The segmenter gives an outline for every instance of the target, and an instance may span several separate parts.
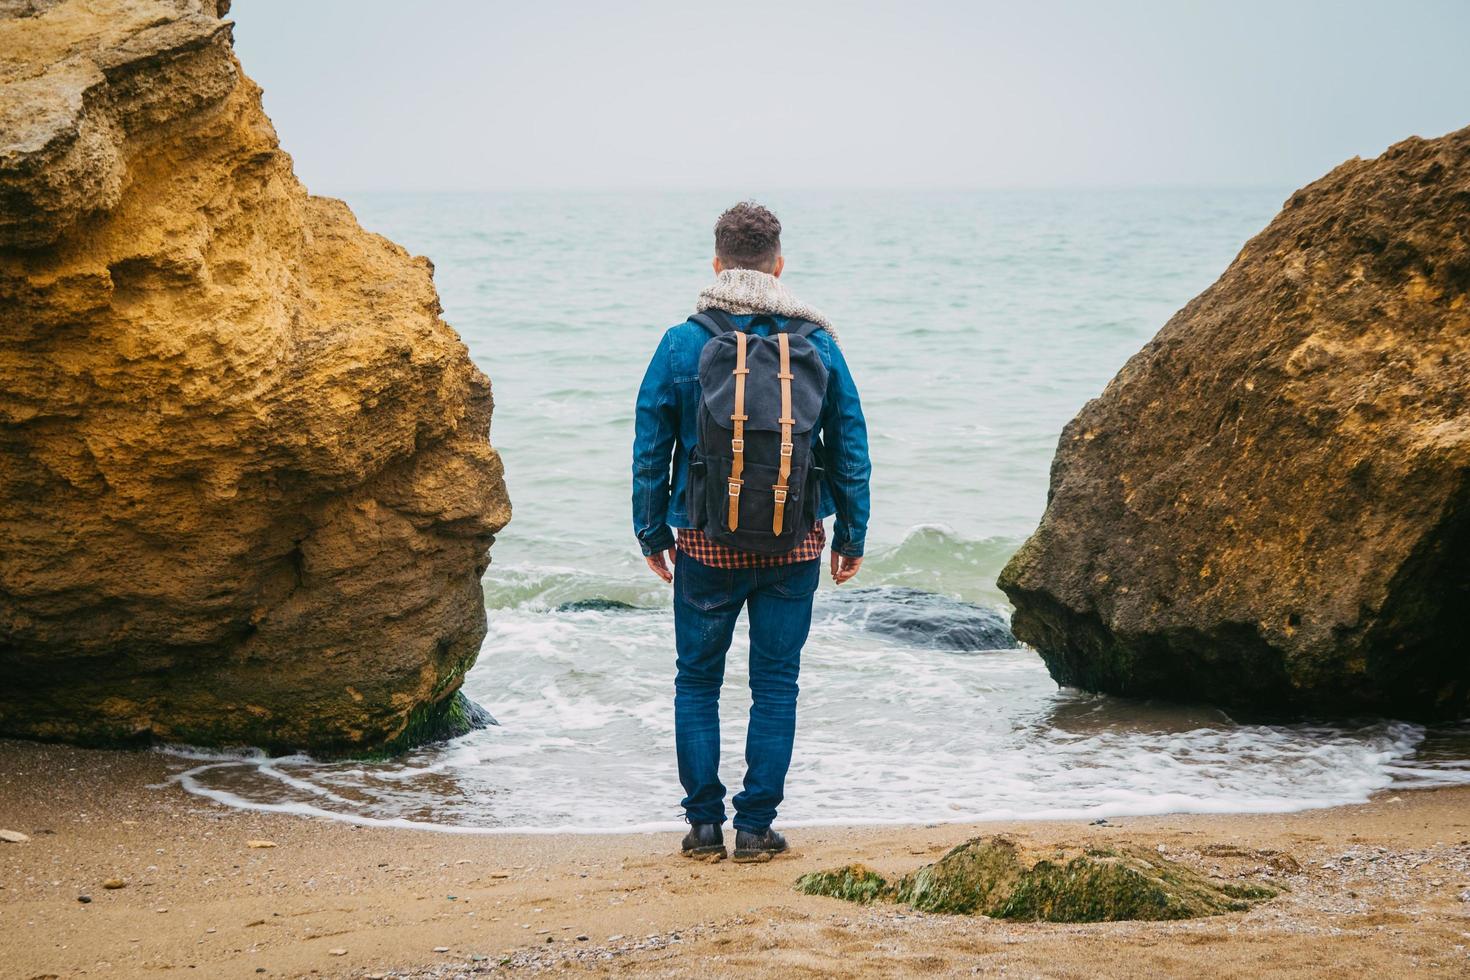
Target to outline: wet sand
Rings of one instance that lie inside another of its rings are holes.
[[[445,977],[540,971],[641,976],[859,977],[1000,975],[1049,977],[1470,976],[1470,788],[1380,794],[1369,804],[1285,815],[1122,818],[1100,827],[1077,821],[794,830],[792,854],[763,865],[699,864],[677,856],[677,834],[594,836],[469,836],[360,827],[296,816],[235,811],[189,795],[166,780],[185,764],[160,754],[105,752],[0,740],[0,828],[28,834],[26,843],[0,843],[0,977]],[[1282,895],[1245,913],[1175,923],[1031,924],[920,914],[899,906],[861,906],[796,893],[791,883],[802,872],[860,860],[884,872],[905,872],[972,836],[1004,831],[1044,842],[1126,841],[1164,849],[1168,856],[1211,873],[1285,885]]]

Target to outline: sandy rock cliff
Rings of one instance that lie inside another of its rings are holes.
[[[499,459],[489,443],[491,387],[440,313],[430,262],[360,228],[343,202],[307,195],[262,110],[259,89],[240,71],[220,5],[202,0],[0,0],[0,463],[0,733],[86,741],[143,738],[356,750],[393,744],[463,711],[453,698],[486,630],[480,581],[492,539],[510,515]]]
[[[1404,140],[1375,160],[1351,160],[1293,195],[1273,222],[1249,243],[1218,281],[1179,312],[1065,428],[1054,460],[1048,508],[1039,528],[1006,568],[999,583],[1016,606],[1013,631],[1040,651],[1056,680],[1119,694],[1207,700],[1250,711],[1378,711],[1409,717],[1462,717],[1470,710],[1470,364],[1470,128],[1434,140]]]

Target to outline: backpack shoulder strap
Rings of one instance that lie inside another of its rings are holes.
[[[813,334],[824,329],[822,325],[796,317],[788,318],[784,328],[784,332],[803,337],[809,337]]]
[[[726,332],[735,332],[736,328],[723,311],[712,308],[691,315],[687,322],[692,322],[701,326],[714,337]]]

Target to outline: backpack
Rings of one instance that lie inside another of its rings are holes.
[[[825,397],[828,371],[808,337],[822,327],[808,321],[792,318],[779,328],[774,317],[759,315],[750,324],[767,323],[774,332],[764,337],[742,331],[720,310],[710,309],[688,318],[712,334],[700,353],[698,375],[701,387],[696,444],[691,453],[686,503],[692,523],[714,542],[744,551],[777,556],[791,551],[805,539],[816,519],[818,490],[823,472],[815,460],[813,441]]]

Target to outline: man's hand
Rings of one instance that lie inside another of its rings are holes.
[[[861,557],[848,557],[833,551],[830,557],[830,568],[832,577],[835,584],[840,585],[848,581],[858,573],[863,561]]]
[[[673,579],[672,567],[675,563],[676,548],[671,548],[666,551],[667,561],[664,552],[657,552],[651,555],[645,556],[646,563],[653,572],[666,583],[671,583]]]

